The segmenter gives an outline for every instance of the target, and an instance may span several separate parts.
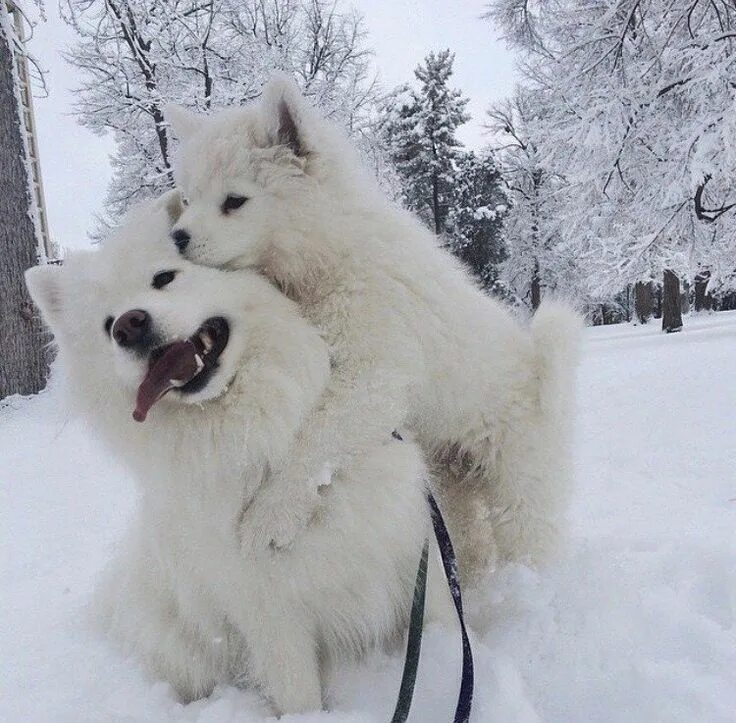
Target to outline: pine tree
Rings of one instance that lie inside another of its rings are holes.
[[[384,126],[384,133],[391,156],[402,181],[404,205],[416,213],[439,235],[444,234],[453,198],[454,187],[457,177],[457,164],[462,145],[456,136],[456,129],[471,118],[465,111],[468,101],[459,90],[448,87],[453,71],[454,55],[447,49],[436,54],[432,51],[415,70],[415,76],[419,83],[419,89],[415,90],[402,86],[392,93],[384,104],[388,111]]]
[[[478,278],[484,288],[490,290],[498,279],[499,266],[507,256],[502,237],[503,221],[508,209],[508,199],[502,188],[500,171],[493,155],[487,148],[478,153],[471,151],[460,156],[457,161],[452,202],[447,221],[448,233],[447,245],[450,250],[467,265]]]

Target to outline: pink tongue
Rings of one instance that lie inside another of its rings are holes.
[[[171,389],[182,386],[195,377],[201,368],[201,363],[198,359],[197,350],[193,342],[188,339],[171,343],[154,363],[150,365],[146,376],[138,388],[136,406],[132,416],[136,421],[143,422],[152,406]]]

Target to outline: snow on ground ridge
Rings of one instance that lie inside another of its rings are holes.
[[[662,336],[654,325],[588,329],[579,379],[575,453],[576,491],[571,516],[571,538],[563,557],[543,573],[512,565],[488,580],[482,591],[467,595],[477,671],[474,721],[560,721],[736,721],[736,412],[736,312],[689,318],[682,334]],[[97,573],[113,552],[135,503],[134,491],[124,472],[101,454],[88,430],[65,418],[53,391],[28,400],[13,400],[0,411],[0,528],[3,533],[1,662],[0,720],[34,723],[96,721],[196,721],[203,723],[265,720],[270,712],[255,693],[220,687],[211,698],[182,707],[166,684],[153,681],[89,630],[83,613]],[[330,711],[287,720],[357,723],[390,719],[403,662],[399,654],[371,656],[364,664],[336,672],[330,680]],[[426,630],[412,720],[428,723],[449,721],[458,685],[459,637],[432,625]]]

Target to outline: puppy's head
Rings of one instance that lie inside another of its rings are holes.
[[[260,100],[252,106],[225,110],[210,116],[196,115],[177,106],[168,106],[165,111],[179,144],[175,175],[186,207],[171,233],[172,242],[183,255],[201,264],[220,267],[259,266],[266,262],[273,243],[294,243],[316,214],[315,207],[326,194],[333,197],[345,191],[347,168],[360,166],[343,137],[315,112],[290,79],[278,78],[267,85]]]

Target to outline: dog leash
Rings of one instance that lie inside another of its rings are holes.
[[[432,494],[428,492],[428,500],[431,508],[433,525],[440,552],[445,574],[456,611],[461,630],[463,655],[462,664],[461,685],[453,723],[468,723],[471,711],[474,688],[474,666],[471,646],[465,623],[460,586],[459,582],[457,561],[449,534],[438,506]]]
[[[474,667],[471,647],[465,624],[457,562],[450,536],[438,506],[431,492],[427,492],[427,496],[435,535],[439,549],[445,574],[461,628],[463,656],[462,663],[461,685],[454,717],[454,723],[468,723],[471,711],[474,688]],[[429,539],[426,539],[423,547],[416,578],[408,633],[406,655],[398,699],[392,719],[392,723],[403,723],[407,720],[413,696],[421,647],[426,590]],[[403,439],[396,430],[392,435],[399,440]]]
[[[412,701],[421,646],[426,588],[427,567],[429,540],[425,539],[416,578],[407,642],[407,647],[400,689],[394,713],[392,719],[392,723],[403,723],[407,720]]]

